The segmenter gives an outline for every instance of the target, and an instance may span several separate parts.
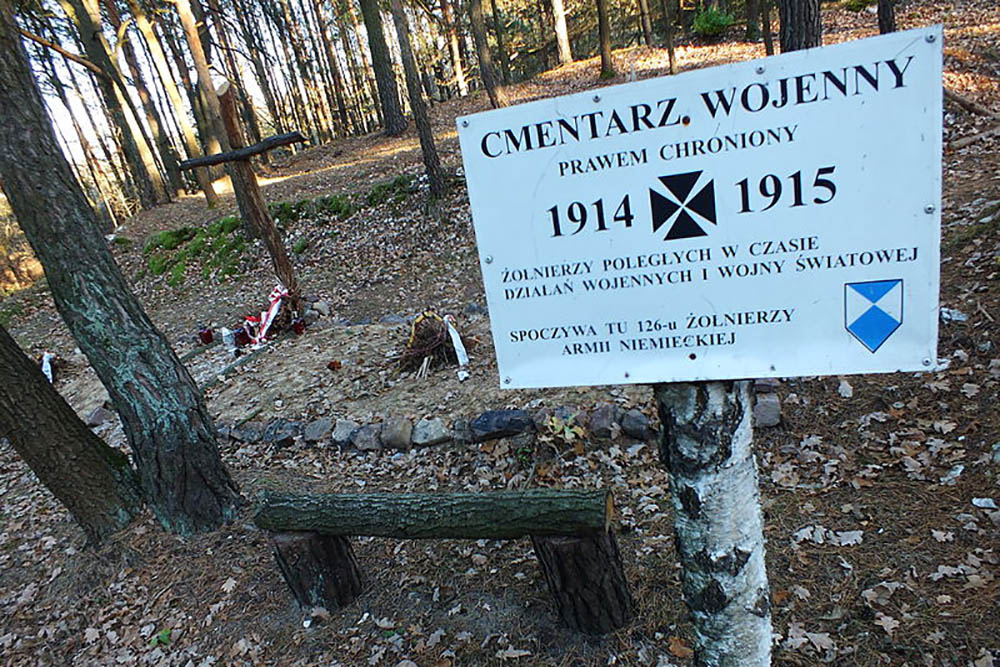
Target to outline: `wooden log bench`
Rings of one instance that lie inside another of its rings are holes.
[[[348,538],[362,535],[403,539],[515,539],[530,537],[548,588],[563,621],[572,629],[589,634],[603,634],[623,627],[632,617],[634,605],[623,570],[619,548],[611,527],[613,500],[608,490],[569,490],[539,489],[514,492],[414,494],[377,493],[357,494],[294,494],[270,492],[261,493],[254,521],[261,528],[272,532],[274,555],[285,580],[301,606],[339,608],[353,601],[363,591],[363,576]]]

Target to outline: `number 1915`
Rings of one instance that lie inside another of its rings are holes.
[[[739,213],[747,213],[767,211],[777,205],[788,190],[783,188],[781,178],[774,174],[767,174],[760,179],[756,188],[760,195],[769,201],[759,203],[763,208],[754,209],[751,200],[752,196],[749,179],[745,178],[736,184],[740,191],[741,201],[741,208]],[[833,200],[837,192],[836,184],[830,179],[825,177],[834,174],[835,166],[830,166],[817,169],[812,188],[812,203],[817,204],[825,204]],[[791,207],[801,207],[807,204],[803,191],[802,170],[790,174],[787,178],[791,186]]]

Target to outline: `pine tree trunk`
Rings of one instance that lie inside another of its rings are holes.
[[[432,197],[437,198],[443,196],[445,189],[444,178],[434,140],[433,133],[422,94],[420,79],[409,38],[409,26],[400,0],[391,0],[391,8],[394,25],[399,43],[411,108],[419,137],[425,169],[429,182]]]
[[[385,39],[380,11],[376,0],[359,0],[372,58],[372,66],[374,71],[382,113],[385,133],[390,136],[398,136],[406,130],[408,123],[402,112],[398,89],[390,55]]]
[[[877,10],[878,12],[878,21],[880,34],[886,34],[897,31],[896,24],[894,6],[894,0],[878,0]]]
[[[183,534],[213,529],[234,517],[241,496],[222,463],[211,418],[195,382],[142,309],[110,253],[96,221],[57,146],[13,22],[6,14],[0,33],[0,145],[0,174],[15,216],[43,267],[58,310],[110,395],[130,443],[144,496],[161,523],[169,530]]]
[[[76,26],[84,49],[89,59],[104,71],[106,76],[97,78],[104,102],[110,111],[121,136],[125,155],[142,207],[150,207],[165,199],[166,193],[154,160],[135,123],[126,112],[119,95],[125,91],[123,83],[119,91],[120,78],[115,76],[117,69],[110,57],[108,47],[99,27],[100,15],[92,0],[60,0],[60,4]]]
[[[677,74],[677,70],[675,46],[674,38],[675,34],[675,17],[674,8],[676,4],[676,0],[662,0],[662,5],[664,17],[664,36],[665,44],[668,54],[669,73],[672,75]]]
[[[668,471],[675,516],[676,547],[681,566],[682,595],[691,613],[695,632],[696,664],[715,667],[767,667],[770,663],[771,640],[770,599],[764,559],[764,536],[757,471],[752,446],[750,382],[660,384],[654,390],[662,425],[660,456]]]
[[[614,77],[616,73],[614,67],[612,55],[611,40],[611,35],[607,4],[608,0],[596,0],[598,13],[599,33],[601,64],[600,78],[604,79]]]
[[[758,0],[760,6],[761,24],[761,28],[765,45],[765,51],[766,55],[770,56],[775,54],[773,39],[773,34],[771,24],[771,6],[772,0]]]
[[[312,0],[318,23],[321,42],[333,85],[333,96],[330,100],[330,105],[338,120],[341,136],[348,136],[352,130],[349,118],[344,86],[335,49],[329,37],[327,28],[330,24],[324,3],[319,0]],[[328,86],[327,94],[331,94]]]
[[[760,8],[759,6],[760,0],[746,0],[745,5],[745,21],[746,19],[745,40],[754,42],[760,39],[761,35],[760,24]]]
[[[167,134],[165,125],[156,108],[139,64],[133,44],[127,33],[121,29],[122,23],[114,0],[105,0],[104,4],[111,24],[120,37],[119,45],[145,114],[146,122],[158,151],[171,191],[167,191],[167,201],[181,191],[180,173],[174,151]]]
[[[501,66],[501,72],[503,83],[508,86],[511,82],[511,68],[506,46],[504,33],[503,20],[498,5],[497,0],[489,0],[493,26],[497,44],[497,51]]]
[[[822,27],[820,13],[820,0],[778,0],[780,29],[780,49],[782,53],[820,46],[822,42]]]
[[[573,57],[567,27],[565,6],[563,0],[551,0],[552,12],[555,32],[557,41],[559,62],[564,65],[573,62]]]
[[[198,5],[192,4],[191,0],[176,0],[175,7],[185,33],[186,40],[198,75],[198,87],[199,98],[202,102],[205,119],[211,133],[218,141],[221,152],[227,152],[231,149],[221,116],[220,106],[211,77],[206,52],[203,47],[203,40],[193,12],[193,7]]]
[[[465,97],[468,93],[468,84],[465,75],[455,14],[450,0],[441,0],[440,4],[443,18],[446,29],[449,53],[459,95]]]
[[[364,585],[363,577],[354,552],[348,539],[344,537],[323,535],[307,532],[281,532],[271,536],[275,559],[286,583],[302,608],[322,607],[328,610],[338,609],[351,603],[362,593]]]
[[[124,527],[141,511],[142,502],[138,483],[125,455],[113,449],[91,432],[62,397],[51,385],[35,363],[25,356],[6,330],[0,327],[0,431],[41,482],[67,509],[86,534],[89,541],[95,544]],[[0,17],[0,21],[7,22],[7,17]]]
[[[264,97],[266,107],[271,118],[273,128],[279,133],[286,132],[281,114],[277,107],[274,94],[269,76],[264,67],[260,52],[263,47],[263,43],[256,20],[252,21],[248,17],[249,9],[245,4],[241,3],[236,6],[236,15],[239,23],[241,36],[246,47],[247,54],[253,66],[256,79]]]
[[[591,635],[605,634],[624,627],[633,617],[634,604],[625,576],[619,548],[613,532],[582,536],[532,536],[531,540],[549,590],[555,601],[560,617],[571,629]]]
[[[507,103],[506,96],[500,86],[496,74],[486,35],[486,29],[481,0],[468,0],[468,6],[471,28],[480,66],[480,75],[493,108],[504,107]]]
[[[640,20],[644,43],[648,46],[653,46],[652,26],[651,21],[648,0],[638,0],[640,15]]]
[[[378,125],[385,127],[385,120],[377,86],[373,73],[375,68],[369,61],[367,53],[370,52],[370,44],[367,52],[361,38],[362,33],[352,1],[346,1],[346,14],[350,20],[361,65],[359,71],[364,82],[367,94],[378,120]]]

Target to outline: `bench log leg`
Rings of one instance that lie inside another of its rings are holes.
[[[282,532],[271,535],[275,558],[285,580],[299,604],[304,608],[321,607],[331,610],[345,606],[354,601],[363,590],[363,578],[350,542],[345,537],[324,535],[310,532]]]
[[[532,536],[532,542],[548,587],[555,601],[561,618],[572,629],[591,635],[603,634],[621,628],[630,621],[633,615],[634,605],[625,577],[619,549],[613,532],[584,536]]]

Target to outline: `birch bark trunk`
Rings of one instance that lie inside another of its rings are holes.
[[[757,471],[752,446],[751,401],[748,381],[660,384],[654,390],[662,426],[659,456],[668,470],[675,513],[676,546],[681,566],[682,594],[693,618],[696,640],[696,664],[715,667],[764,667],[770,664],[771,638],[770,599],[764,559],[764,540]]]

